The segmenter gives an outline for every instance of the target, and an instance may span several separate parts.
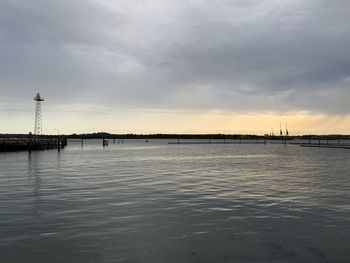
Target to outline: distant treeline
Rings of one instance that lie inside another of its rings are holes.
[[[70,139],[214,139],[262,139],[266,138],[271,139],[281,139],[281,136],[268,136],[252,135],[230,134],[112,134],[104,132],[97,133],[78,134],[64,135],[60,135],[60,137]],[[291,136],[287,137],[283,136],[283,139],[300,139],[307,140],[311,139],[334,140],[350,140],[350,135],[303,135],[301,136]],[[26,138],[30,135],[26,134],[0,134],[0,138]],[[47,138],[56,136],[58,135],[43,135],[40,137]]]
[[[70,139],[133,139],[214,139],[237,139],[262,139],[266,138],[271,139],[275,139],[277,140],[281,138],[280,136],[268,136],[240,134],[113,134],[101,132],[102,133],[77,134],[68,135],[67,138]],[[350,140],[350,135],[303,135],[301,136],[281,136],[285,139],[298,139],[307,140],[311,139],[336,140]]]
[[[254,139],[263,138],[263,136],[253,135],[239,135],[233,134],[235,135],[219,134],[121,134],[99,133],[93,133],[89,134],[73,134],[68,136],[69,139],[103,139],[101,138],[109,139],[241,139]]]

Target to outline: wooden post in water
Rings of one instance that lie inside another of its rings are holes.
[[[102,140],[103,144],[103,148],[104,147],[109,145],[109,141],[104,138]]]
[[[109,141],[104,138],[102,139],[103,143],[103,146],[108,146],[109,145]]]
[[[28,136],[29,140],[29,147],[28,148],[30,154],[32,150],[33,138],[32,134],[33,133],[29,132],[29,138]]]
[[[61,149],[59,148],[61,148],[60,137],[58,134],[57,143],[57,148],[59,153]]]
[[[81,146],[82,148],[84,144],[83,139],[82,137],[81,139]]]

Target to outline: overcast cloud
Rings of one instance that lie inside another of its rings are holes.
[[[349,50],[350,36],[350,1],[344,0],[196,0],[116,0],[59,0],[0,0],[0,97],[2,101],[22,101],[32,97],[38,90],[54,104],[86,103],[127,108],[185,110],[272,111],[308,111],[332,114],[349,114],[350,110],[348,100],[350,93],[350,54]]]

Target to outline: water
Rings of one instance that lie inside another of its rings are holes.
[[[70,141],[68,147],[59,153],[55,150],[39,152],[0,153],[0,262],[51,262],[70,262],[74,263],[105,262],[279,262],[350,262],[350,150],[336,149],[303,148],[296,146],[266,145],[168,145],[166,141],[128,141],[103,148],[101,142],[90,140],[81,148],[80,142]]]

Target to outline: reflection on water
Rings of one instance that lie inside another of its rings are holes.
[[[350,151],[338,149],[301,148],[296,146],[266,145],[169,145],[164,141],[127,141],[105,147],[98,141],[85,141],[82,149],[80,141],[69,143],[68,147],[60,152],[52,151],[12,153],[0,153],[0,262],[189,262],[350,262],[350,196],[349,163]]]

